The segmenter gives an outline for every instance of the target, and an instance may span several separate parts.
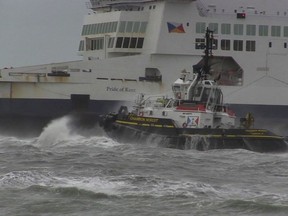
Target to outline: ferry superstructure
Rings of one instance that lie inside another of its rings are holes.
[[[74,110],[79,110],[96,113],[106,113],[108,109],[113,110],[120,103],[133,101],[138,93],[157,94],[169,93],[171,86],[171,80],[175,80],[178,74],[174,71],[192,70],[191,66],[200,62],[203,56],[204,44],[203,34],[208,26],[214,32],[213,47],[214,58],[211,70],[222,87],[225,101],[229,104],[241,115],[249,111],[256,111],[255,116],[267,117],[271,118],[287,116],[288,94],[288,78],[286,65],[288,50],[288,3],[284,1],[277,1],[272,5],[267,1],[254,0],[249,2],[240,0],[224,1],[198,0],[91,0],[86,4],[91,10],[84,20],[78,53],[83,56],[83,60],[79,61],[57,63],[17,68],[6,68],[0,70],[0,116],[5,117],[19,117],[55,118],[66,114]]]

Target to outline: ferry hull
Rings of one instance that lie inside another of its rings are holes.
[[[8,135],[24,137],[39,136],[45,127],[49,125],[54,120],[66,116],[70,119],[70,126],[73,128],[89,129],[98,124],[98,120],[99,114],[105,113],[110,111],[112,112],[114,107],[118,107],[119,101],[107,101],[101,100],[75,104],[70,100],[36,99],[0,99],[0,135]]]

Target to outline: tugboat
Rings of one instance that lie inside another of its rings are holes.
[[[287,151],[287,144],[284,137],[277,135],[266,129],[253,129],[254,118],[250,112],[245,118],[240,118],[239,124],[236,126],[236,114],[223,103],[223,95],[221,89],[217,84],[217,78],[211,78],[209,59],[213,57],[212,52],[213,36],[213,32],[207,28],[206,33],[205,55],[201,64],[193,66],[193,72],[182,71],[181,75],[172,85],[172,97],[164,96],[150,96],[146,97],[142,94],[138,96],[132,111],[129,112],[127,106],[121,106],[118,113],[111,113],[101,117],[100,125],[109,136],[121,142],[135,142],[139,143],[146,142],[152,137],[157,138],[161,145],[169,148],[205,150],[218,149],[244,149],[259,152],[283,152]]]

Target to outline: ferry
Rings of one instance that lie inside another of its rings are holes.
[[[85,16],[80,37],[78,53],[84,59],[77,61],[55,63],[24,67],[0,69],[0,125],[6,129],[23,126],[28,128],[36,125],[43,128],[50,120],[75,112],[88,113],[94,116],[118,109],[119,105],[124,103],[132,105],[130,100],[140,93],[153,94],[171,93],[171,82],[177,79],[178,74],[174,71],[191,70],[193,65],[201,64],[205,42],[204,34],[207,27],[215,33],[212,43],[214,58],[210,69],[214,77],[218,77],[225,101],[240,117],[251,111],[259,123],[266,127],[275,129],[274,123],[280,124],[285,133],[287,126],[285,120],[288,115],[288,81],[286,64],[288,51],[288,2],[283,0],[275,2],[259,0],[250,1],[238,0],[220,0],[216,2],[211,0],[91,0],[86,4],[90,12]]]

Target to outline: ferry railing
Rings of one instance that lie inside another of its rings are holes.
[[[261,10],[257,10],[257,8],[253,7],[244,7],[238,6],[240,7],[233,9],[235,10],[229,11],[225,10],[224,8],[216,7],[216,3],[215,5],[207,5],[202,2],[204,1],[198,0],[197,1],[197,8],[200,15],[201,16],[206,17],[216,15],[235,15],[238,13],[244,13],[250,16],[258,16],[277,17],[288,17],[288,13],[286,8],[285,10],[283,7],[283,11],[276,11],[270,12]]]
[[[134,3],[143,3],[157,1],[155,0],[90,0],[90,2],[86,2],[86,5],[88,9],[95,9],[99,8],[108,7],[114,5]]]

